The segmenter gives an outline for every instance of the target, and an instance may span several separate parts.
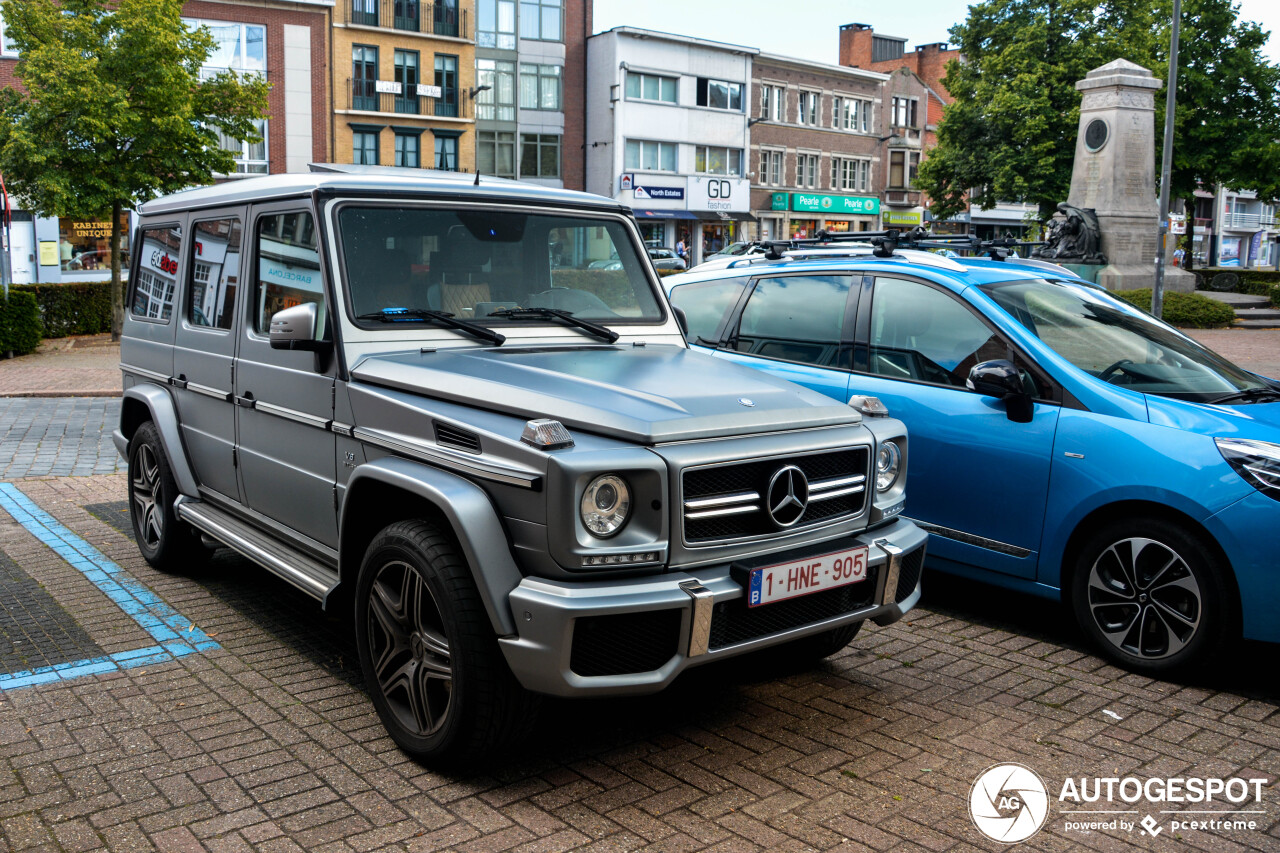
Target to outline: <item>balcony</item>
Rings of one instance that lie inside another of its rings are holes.
[[[416,0],[348,0],[346,23],[354,25],[378,27],[425,34],[470,39],[467,10],[460,10],[456,4],[442,3],[423,3]]]
[[[1274,217],[1269,215],[1246,213],[1226,213],[1223,217],[1223,228],[1229,228],[1256,231],[1272,227],[1274,223]]]
[[[435,87],[422,84],[397,84],[390,81],[355,80],[348,78],[344,108],[357,111],[455,118],[470,118],[466,100],[460,97],[460,90],[452,89],[439,90]],[[399,88],[401,92],[376,90],[383,88]],[[434,91],[440,91],[439,98],[434,95]]]

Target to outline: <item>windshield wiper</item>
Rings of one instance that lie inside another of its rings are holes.
[[[566,324],[585,331],[610,343],[616,342],[620,337],[618,333],[604,326],[574,317],[572,312],[560,309],[544,308],[505,308],[489,312],[489,316],[503,317],[514,320],[529,319],[558,319]]]
[[[1259,402],[1266,399],[1280,400],[1280,390],[1266,387],[1260,387],[1230,393],[1207,401],[1212,404],[1218,404],[1232,402]]]
[[[408,308],[395,307],[358,315],[356,320],[379,321],[386,323],[425,322],[435,322],[445,327],[466,333],[499,346],[506,340],[505,336],[484,326],[474,322],[456,318],[452,313],[430,309]]]

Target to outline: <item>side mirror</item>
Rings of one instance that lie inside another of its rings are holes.
[[[295,350],[318,352],[326,350],[329,346],[329,342],[316,340],[318,313],[318,305],[312,301],[276,312],[272,317],[269,330],[269,339],[272,349]]]
[[[1019,423],[1029,423],[1033,416],[1033,404],[1032,399],[1025,389],[1020,372],[1016,366],[1007,360],[993,360],[976,364],[970,371],[966,384],[968,388],[980,394],[1001,399],[1006,405],[1006,410],[1009,420]]]
[[[671,307],[677,323],[683,335],[687,338],[689,334],[689,327],[686,313],[683,309],[673,304]]]

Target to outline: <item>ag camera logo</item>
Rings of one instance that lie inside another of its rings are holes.
[[[1049,810],[1049,800],[1045,782],[1033,771],[1024,765],[1013,763],[1001,763],[988,768],[976,780],[971,790],[969,801],[969,811],[974,824],[984,835],[998,842],[1010,844],[1024,841],[1037,833],[1046,822]]]

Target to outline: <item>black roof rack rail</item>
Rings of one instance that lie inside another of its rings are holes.
[[[983,241],[973,235],[935,235],[920,227],[909,230],[889,229],[883,231],[831,232],[820,230],[811,238],[753,241],[750,245],[764,248],[766,260],[778,260],[784,257],[783,252],[807,248],[830,247],[843,243],[866,243],[873,247],[873,255],[883,258],[892,257],[896,249],[950,249],[954,251],[986,254],[994,260],[1006,260],[1016,248],[1044,245],[1044,242],[1022,241],[1007,237]]]

